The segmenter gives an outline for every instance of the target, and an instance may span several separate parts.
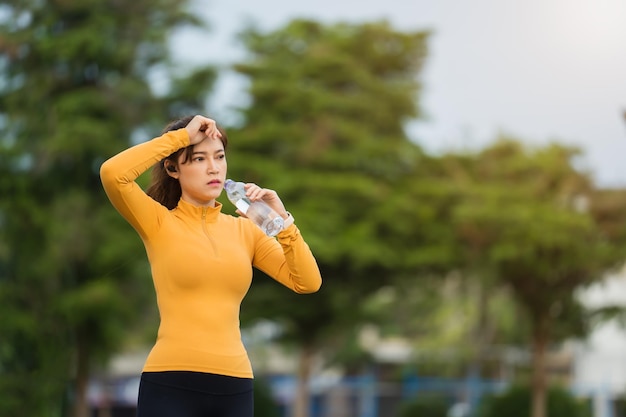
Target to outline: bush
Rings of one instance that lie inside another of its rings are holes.
[[[619,397],[615,399],[613,404],[614,408],[614,417],[626,417],[626,397],[622,396],[624,397]]]
[[[484,397],[478,414],[479,417],[527,417],[531,415],[531,396],[529,386],[516,386],[501,395],[489,396]],[[557,387],[553,387],[548,390],[547,413],[548,417],[591,417],[591,408],[589,402],[577,399],[566,390]]]
[[[436,395],[429,395],[425,396],[419,396],[400,405],[399,417],[446,417],[447,415],[448,404],[444,397]]]
[[[273,398],[270,383],[266,380],[257,376],[254,381],[254,417],[280,417],[279,409]]]

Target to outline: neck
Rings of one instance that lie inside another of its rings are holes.
[[[185,196],[182,196],[181,199],[187,203],[198,207],[207,207],[214,208],[216,205],[216,200],[214,199],[205,202],[194,200],[196,199],[191,199]]]

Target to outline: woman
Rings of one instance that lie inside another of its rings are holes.
[[[150,262],[161,320],[156,342],[147,358],[141,377],[138,402],[138,417],[253,417],[253,371],[240,335],[239,322],[240,304],[251,283],[253,266],[298,293],[311,293],[320,289],[321,277],[317,264],[310,250],[276,192],[246,183],[246,194],[252,201],[263,200],[285,219],[287,227],[274,238],[268,237],[248,219],[221,214],[221,204],[216,201],[223,189],[227,168],[226,156],[227,136],[213,120],[199,115],[179,120],[167,126],[162,136],[130,148],[111,158],[102,165],[100,174],[104,188],[112,204],[140,235]],[[153,181],[146,194],[134,180],[154,164]]]

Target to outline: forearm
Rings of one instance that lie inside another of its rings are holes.
[[[189,139],[184,128],[135,146],[124,151],[107,160],[102,166],[100,172],[103,187],[110,201],[115,208],[139,233],[143,237],[147,236],[147,231],[154,227],[153,221],[157,212],[165,208],[145,194],[145,193],[134,180],[156,163],[182,147],[187,146]]]
[[[107,193],[115,189],[134,182],[138,177],[156,163],[181,148],[189,145],[189,138],[185,128],[180,130],[169,132],[159,137],[132,147],[125,150],[114,156],[103,163],[100,170],[100,174],[103,185]]]
[[[301,235],[297,226],[292,226],[278,234],[277,239],[283,250],[285,262],[278,274],[280,281],[286,280],[286,284],[297,293],[312,293],[318,291],[321,285],[322,280],[318,265],[308,245]]]

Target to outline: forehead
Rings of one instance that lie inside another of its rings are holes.
[[[216,138],[206,138],[199,143],[195,145],[193,149],[193,153],[199,153],[197,152],[208,153],[213,153],[225,150],[223,144],[221,140]]]

